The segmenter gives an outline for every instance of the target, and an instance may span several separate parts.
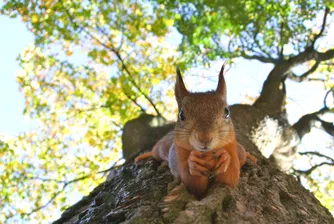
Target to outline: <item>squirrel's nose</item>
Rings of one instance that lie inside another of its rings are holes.
[[[209,144],[212,140],[213,139],[211,135],[199,135],[201,134],[198,135],[198,139],[201,143],[205,144]]]

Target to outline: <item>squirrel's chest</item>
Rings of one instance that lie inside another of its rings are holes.
[[[171,172],[175,178],[179,178],[180,176],[178,169],[178,166],[176,157],[177,157],[174,145],[174,143],[172,143],[169,150],[168,159],[169,157],[168,163],[169,167],[171,171]]]

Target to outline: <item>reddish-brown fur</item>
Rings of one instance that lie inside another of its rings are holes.
[[[202,197],[207,191],[209,180],[211,174],[215,175],[215,182],[222,183],[234,188],[238,185],[240,176],[240,169],[249,157],[255,165],[256,163],[256,158],[245,151],[244,147],[236,141],[233,125],[229,118],[224,111],[226,107],[226,88],[223,73],[224,65],[219,75],[218,85],[216,92],[198,93],[189,93],[185,87],[179,70],[175,87],[175,94],[179,109],[179,111],[186,113],[186,118],[179,118],[176,128],[157,142],[152,151],[139,156],[135,160],[136,163],[151,156],[157,160],[163,160],[168,161],[173,174],[179,176],[189,191],[199,197]]]

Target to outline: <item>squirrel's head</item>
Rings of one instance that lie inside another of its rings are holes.
[[[175,130],[175,143],[184,148],[194,149],[200,151],[208,151],[220,148],[229,143],[235,138],[234,135],[233,125],[230,119],[230,112],[227,105],[226,98],[226,86],[224,78],[224,65],[223,65],[219,74],[219,79],[217,87],[215,91],[204,92],[200,93],[192,93],[187,90],[185,86],[179,69],[177,69],[177,77],[175,87],[175,95],[178,106],[178,118]]]

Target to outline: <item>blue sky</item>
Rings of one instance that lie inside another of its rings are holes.
[[[23,23],[18,19],[11,19],[0,14],[0,22],[2,33],[0,36],[0,63],[1,67],[0,72],[0,103],[1,107],[0,114],[0,133],[8,133],[6,134],[14,135],[32,128],[34,122],[23,116],[24,105],[25,103],[23,95],[19,91],[19,87],[15,79],[16,72],[19,68],[18,63],[16,59],[20,53],[27,45],[33,41],[33,36],[28,31]]]

